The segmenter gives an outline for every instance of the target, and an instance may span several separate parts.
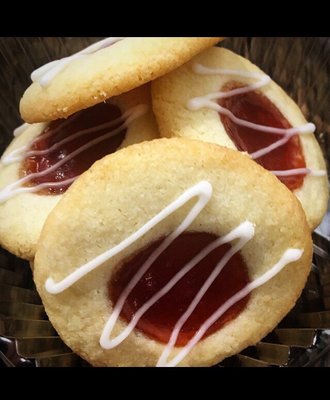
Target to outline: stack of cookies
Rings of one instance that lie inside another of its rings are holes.
[[[311,233],[323,219],[328,201],[328,184],[324,159],[314,135],[315,126],[307,122],[298,107],[272,79],[247,60],[221,47],[214,47],[223,38],[107,38],[71,56],[42,66],[31,74],[33,82],[22,97],[20,111],[25,123],[14,132],[15,137],[0,160],[0,245],[19,257],[31,261],[35,282],[49,318],[63,340],[74,351],[94,366],[210,366],[257,342],[270,332],[293,307],[305,284],[311,267],[312,247]]]

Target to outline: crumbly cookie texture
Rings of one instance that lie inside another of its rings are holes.
[[[48,121],[67,117],[77,111],[90,107],[111,97],[124,93],[167,73],[181,65],[203,50],[217,43],[221,38],[208,37],[202,38],[191,38],[127,38],[82,59],[75,60],[64,68],[50,83],[46,88],[41,87],[39,83],[34,83],[26,90],[20,103],[20,111],[23,119],[30,123]]]
[[[216,143],[236,150],[235,145],[228,135],[216,111],[206,108],[195,110],[188,109],[187,104],[190,99],[219,91],[225,84],[234,78],[229,75],[200,75],[193,72],[192,65],[196,62],[210,68],[232,69],[242,71],[262,73],[259,68],[246,59],[226,49],[213,47],[198,55],[188,63],[167,75],[156,80],[152,84],[153,107],[159,127],[161,135],[165,137],[182,137]],[[327,209],[328,197],[328,184],[327,177],[318,177],[306,176],[302,187],[294,192],[300,201],[305,211],[310,228],[313,229],[319,225]],[[258,90],[268,97],[290,123],[294,127],[303,125],[307,122],[298,106],[275,82],[271,81],[268,85]],[[313,134],[308,135],[301,135],[300,139],[307,167],[316,170],[326,170],[325,162],[319,145]],[[239,77],[239,81],[250,84],[251,80]]]
[[[0,245],[17,256],[24,259],[33,260],[39,235],[43,225],[49,213],[55,207],[62,195],[40,195],[32,193],[21,193],[0,204]],[[111,102],[119,107],[123,112],[139,104],[148,104],[149,110],[146,114],[132,122],[127,130],[126,136],[120,148],[126,147],[135,143],[147,140],[152,140],[158,137],[159,135],[154,116],[151,109],[150,88],[148,84],[110,100]],[[23,134],[14,139],[5,152],[4,155],[8,154],[14,150],[26,145],[39,135],[40,135],[46,126],[44,123],[30,125]],[[0,190],[15,181],[19,179],[21,162],[17,162],[6,166],[0,163]]]
[[[257,342],[273,329],[294,305],[304,286],[310,269],[312,252],[311,236],[302,208],[294,195],[271,174],[241,153],[213,144],[192,140],[173,138],[141,143],[122,150],[99,161],[73,184],[50,215],[42,231],[35,258],[34,275],[38,291],[51,321],[65,343],[94,366],[155,366],[165,346],[136,330],[120,345],[110,350],[104,350],[99,344],[100,336],[113,308],[108,296],[108,282],[123,260],[153,241],[170,234],[184,219],[194,202],[181,208],[123,252],[93,271],[60,294],[52,295],[45,290],[45,282],[50,277],[59,282],[86,262],[118,244],[147,222],[190,187],[205,179],[214,187],[211,200],[190,227],[189,231],[207,232],[222,236],[247,220],[255,224],[255,237],[240,251],[248,267],[251,281],[275,265],[288,248],[298,248],[304,251],[301,260],[290,264],[271,280],[253,292],[247,306],[241,314],[219,331],[199,342],[180,365],[185,366],[209,366]],[[120,318],[114,334],[118,334],[126,325]]]

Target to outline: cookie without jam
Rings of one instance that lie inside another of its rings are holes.
[[[38,291],[51,321],[63,340],[75,352],[95,366],[155,366],[164,348],[164,343],[153,339],[136,329],[119,345],[107,351],[100,346],[100,335],[114,307],[108,296],[108,283],[120,269],[124,262],[151,243],[171,234],[184,219],[197,201],[192,199],[128,247],[59,294],[50,294],[45,288],[46,281],[51,278],[56,282],[60,282],[79,267],[122,242],[190,188],[203,180],[213,187],[212,195],[206,206],[188,228],[187,232],[200,232],[222,237],[247,220],[255,226],[255,235],[239,252],[247,267],[250,281],[255,280],[277,263],[288,248],[301,249],[303,253],[299,261],[291,263],[272,279],[252,292],[246,306],[238,316],[219,330],[200,341],[179,365],[186,366],[209,366],[256,343],[275,327],[294,305],[304,286],[311,266],[312,246],[311,237],[304,213],[295,196],[270,173],[241,153],[213,144],[192,140],[173,138],[141,143],[121,150],[98,161],[73,184],[49,216],[42,231],[35,258],[34,275]],[[121,317],[115,327],[113,334],[119,334],[127,325]],[[174,348],[174,355],[178,353],[181,348]]]
[[[178,69],[152,82],[152,91],[153,107],[162,137],[181,137],[201,140],[222,145],[234,149],[240,149],[247,152],[247,146],[235,145],[232,136],[228,134],[228,117],[225,128],[223,116],[213,109],[205,107],[194,110],[188,108],[189,100],[226,90],[226,86],[238,86],[251,85],[259,80],[235,75],[217,73],[205,75],[194,72],[193,67],[197,63],[212,69],[224,69],[265,75],[259,68],[246,59],[224,48],[212,48],[206,50]],[[254,107],[251,120],[244,107],[247,103],[247,95],[241,102],[241,119],[265,125],[262,107],[269,105],[275,110],[268,110],[271,117],[277,114],[278,125],[270,125],[284,128],[304,126],[307,122],[300,109],[288,95],[274,82],[271,81],[254,92],[250,92],[249,107]],[[275,168],[275,170],[300,168],[305,167],[318,171],[326,171],[325,162],[320,148],[313,133],[293,137],[291,147],[278,147],[276,157],[282,157],[283,168]],[[328,195],[328,181],[326,176],[307,176],[303,175],[302,186],[289,182],[305,211],[310,228],[313,229],[319,225],[327,209]],[[222,105],[231,103],[235,110],[234,115],[239,111],[239,96],[217,101]],[[264,159],[273,157],[274,153],[265,154]],[[289,157],[293,160],[291,168],[286,168],[285,165],[290,164]],[[264,139],[257,148],[261,148],[266,146]],[[253,135],[258,134],[262,136],[263,132],[253,132]],[[282,178],[284,184],[289,178]],[[229,128],[233,130],[234,123]],[[255,105],[256,99],[260,104]]]
[[[18,194],[0,203],[0,245],[19,257],[26,259],[33,260],[37,241],[43,225],[49,213],[56,205],[62,195],[53,195],[30,193],[18,193]],[[122,148],[141,141],[151,140],[159,136],[158,129],[151,108],[150,89],[150,85],[145,85],[130,92],[111,99],[111,103],[119,107],[122,113],[136,106],[143,104],[147,105],[149,109],[145,114],[137,118],[129,125],[124,139],[119,148]],[[47,124],[42,123],[31,125],[19,136],[13,140],[5,152],[3,156],[7,156],[15,150],[30,143],[43,132]],[[13,182],[22,177],[22,167],[25,164],[20,162],[16,162],[8,165],[0,164],[0,200],[1,198],[1,191]],[[83,157],[92,156],[95,160],[94,146],[82,153]],[[64,166],[64,170],[59,170],[57,174],[71,173],[65,169],[70,168],[70,161]],[[31,157],[28,165],[32,168],[35,162],[35,157]],[[49,160],[45,160],[46,168],[47,170]],[[102,141],[101,145],[107,145],[107,141]],[[62,155],[66,155],[66,148]],[[75,150],[71,148],[70,153]],[[59,157],[63,156],[59,153]]]
[[[20,103],[20,110],[22,118],[27,122],[31,123],[48,121],[66,117],[78,111],[92,106],[109,98],[129,91],[169,72],[183,64],[203,50],[216,44],[221,38],[199,37],[183,38],[126,38],[106,48],[100,50],[82,59],[75,60],[65,67],[59,74],[54,77],[46,88],[41,87],[39,83],[33,83],[25,92]]]

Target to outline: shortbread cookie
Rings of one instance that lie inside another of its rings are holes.
[[[311,264],[311,237],[302,208],[293,194],[270,173],[241,153],[212,144],[184,139],[161,139],[135,145],[104,158],[96,163],[75,182],[47,219],[40,237],[35,259],[34,278],[48,316],[65,343],[94,366],[209,366],[257,342],[276,326],[297,300],[305,283]]]
[[[109,98],[124,93],[167,73],[181,65],[203,50],[217,43],[222,38],[200,37],[190,38],[107,38],[70,57],[47,64],[33,73],[31,77],[35,81],[26,91],[20,103],[20,110],[23,119],[30,123],[41,122],[64,118],[82,109],[88,108]]]
[[[14,139],[2,157],[0,165],[0,245],[20,257],[27,259],[33,259],[37,241],[43,224],[47,216],[59,200],[61,196],[76,178],[80,174],[86,170],[98,159],[121,148],[141,141],[155,139],[158,135],[157,127],[151,110],[150,87],[147,85],[83,111],[77,113],[66,120],[60,120],[47,124],[43,123],[23,126],[20,130],[24,132]]]
[[[278,178],[292,190],[301,202],[306,213],[308,222],[311,228],[315,228],[321,221],[327,208],[328,188],[325,163],[319,146],[313,134],[315,126],[307,123],[299,108],[283,90],[257,67],[247,60],[224,48],[211,48],[197,56],[190,62],[173,72],[155,81],[152,86],[153,106],[162,136],[170,137],[175,136],[197,139],[248,152],[254,160],[278,176]]]

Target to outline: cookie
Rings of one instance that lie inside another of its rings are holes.
[[[277,175],[279,179],[293,191],[303,205],[311,229],[315,228],[321,221],[327,209],[328,193],[328,185],[325,162],[320,148],[313,134],[316,126],[307,123],[299,108],[283,90],[257,67],[247,60],[223,48],[212,48],[205,51],[177,70],[153,82],[152,87],[153,107],[159,127],[161,135],[167,137],[176,136],[207,141],[249,153],[254,160]]]
[[[305,284],[311,263],[311,237],[304,213],[295,196],[270,173],[241,153],[213,144],[178,138],[141,143],[119,151],[98,161],[76,181],[51,213],[43,228],[35,257],[34,278],[48,316],[65,343],[75,352],[95,366],[209,366],[257,342],[275,327],[293,306]]]
[[[25,92],[20,103],[20,111],[23,119],[30,123],[41,122],[65,118],[78,111],[92,106],[114,96],[122,94],[154,79],[178,67],[203,50],[217,43],[221,38],[202,37],[186,38],[107,38],[70,57],[49,63],[33,73],[31,77],[35,81]]]
[[[144,140],[152,140],[158,136],[158,131],[151,108],[150,85],[145,85],[133,91],[124,94],[85,110],[78,112],[66,120],[58,120],[49,124],[45,123],[31,125],[25,124],[19,131],[20,135],[14,139],[2,157],[0,167],[0,245],[19,257],[32,260],[34,256],[36,244],[43,224],[49,213],[58,202],[64,192],[80,174],[86,170],[98,159],[116,150]]]

